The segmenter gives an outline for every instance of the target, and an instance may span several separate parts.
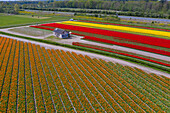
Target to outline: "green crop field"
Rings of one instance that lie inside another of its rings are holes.
[[[58,21],[63,20],[67,20],[71,17],[63,16],[55,16],[47,17],[43,17],[37,18],[39,17],[35,18],[37,17],[31,17],[31,15],[12,15],[2,14],[1,12],[0,17],[0,27],[13,26],[21,25],[25,24],[38,23],[43,22]]]

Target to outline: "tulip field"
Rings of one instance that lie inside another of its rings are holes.
[[[50,30],[54,30],[55,28],[59,28],[69,30],[71,31],[73,35],[76,35],[83,36],[82,40],[92,41],[104,44],[121,46],[123,47],[135,49],[158,54],[168,56],[169,58],[170,54],[170,42],[169,37],[170,39],[170,33],[168,29],[163,29],[144,27],[134,26],[119,24],[106,23],[90,21],[84,21],[81,20],[77,21],[66,21],[59,23],[53,23],[43,24],[36,26],[29,26],[32,27],[42,29]],[[136,55],[138,56],[131,55],[124,53],[120,54],[123,55],[144,60],[144,61],[148,61],[154,63],[155,63],[170,67],[169,62],[165,61],[158,61],[152,58],[146,58],[142,56]],[[144,33],[140,35],[138,34],[128,33],[126,33],[129,32],[140,33]],[[147,36],[150,35],[159,36],[163,38],[160,38],[151,36]],[[74,45],[81,46],[74,43],[73,45]],[[86,46],[86,48],[92,48],[92,47],[89,47]],[[85,46],[80,45],[82,46],[80,47],[85,47]],[[93,48],[94,49],[98,49],[94,47]],[[147,34],[149,35],[143,35]],[[128,31],[126,32],[123,31]]]
[[[73,112],[77,113],[84,112],[88,113],[99,112],[120,113],[124,112],[139,113],[157,113],[155,112],[164,113],[170,111],[170,80],[168,77],[161,75],[157,75],[153,73],[149,73],[136,67],[132,67],[92,57],[86,55],[78,54],[75,52],[49,48],[27,42],[24,42],[4,37],[0,37],[0,107],[0,112],[14,112],[21,113],[26,112],[30,113],[34,112],[38,113],[51,112],[49,113],[58,112]]]
[[[130,32],[136,33],[134,32],[138,33],[149,34],[154,35],[163,36],[167,37],[168,40],[170,37],[170,33],[165,31],[152,30],[148,29],[134,28],[133,27],[121,26],[106,24],[89,23],[85,22],[69,21],[68,21],[66,21],[61,23],[68,25],[82,26],[92,28],[98,28],[105,29],[114,30],[118,30]]]
[[[88,44],[76,42],[74,42],[71,44],[78,46],[89,48],[95,49],[108,52],[114,53],[122,55],[129,56],[135,58],[141,59],[147,61],[148,61],[162,65],[170,67],[170,62],[167,61],[154,58],[141,55],[129,52],[118,50],[104,47],[95,45]]]
[[[121,32],[109,30],[107,30],[96,28],[92,28],[89,26],[82,26],[85,24],[89,25],[89,23],[81,22],[83,23],[74,22],[64,22],[62,23],[54,23],[46,24],[42,24],[38,26],[31,26],[29,27],[41,28],[39,29],[54,30],[56,28],[60,28],[70,30],[74,32],[75,31],[83,32],[89,34],[89,33],[94,34],[102,35],[104,36],[108,36],[112,37],[111,39],[116,37],[117,38],[121,39],[119,40],[124,40],[128,41],[141,43],[144,44],[148,44],[154,46],[162,47],[166,48],[170,48],[170,44],[169,46],[170,40],[165,38],[160,38],[148,36],[133,34]],[[163,31],[159,31],[151,30],[149,31],[145,31],[148,33],[153,32],[158,35],[165,35],[169,38],[170,35],[169,32]],[[93,24],[91,25],[90,23],[91,27]],[[75,23],[76,23],[78,24],[74,24]],[[127,30],[129,29],[128,27]],[[139,30],[138,32],[140,32]],[[79,24],[80,23],[80,26]]]
[[[121,24],[111,23],[103,22],[91,21],[83,20],[79,20],[77,21],[84,22],[97,23],[98,23],[106,25],[112,25],[125,26],[138,28],[142,28],[155,30],[166,31],[170,31],[169,29],[165,29],[155,28],[148,27],[138,26],[131,25]]]

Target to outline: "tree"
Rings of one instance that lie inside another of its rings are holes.
[[[38,4],[41,9],[43,6],[44,5],[42,1],[41,0]]]
[[[19,12],[19,6],[20,5],[16,4],[14,6],[14,11],[17,15]]]

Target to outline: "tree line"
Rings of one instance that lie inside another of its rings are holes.
[[[52,8],[50,7],[57,8],[73,8],[90,9],[100,9],[109,10],[126,11],[135,11],[146,12],[150,12],[154,13],[155,12],[159,12],[168,13],[168,10],[170,14],[170,1],[152,1],[146,0],[134,1],[130,1],[122,0],[124,1],[119,1],[105,0],[107,1],[101,0],[69,0],[67,1],[57,1],[51,2],[47,4],[44,4],[44,2],[39,2],[39,4],[37,4],[37,7],[42,8]]]
[[[137,1],[119,0],[69,0],[55,1],[51,0],[51,1],[29,2],[23,1],[18,2],[14,2],[17,3],[19,5],[20,9],[30,9],[43,10],[62,11],[86,13],[92,13],[111,14],[115,14],[131,16],[151,17],[158,18],[170,18],[170,1],[164,0],[156,1],[158,0],[141,0]],[[2,6],[0,3],[0,12],[7,6],[9,6],[9,8],[11,8],[15,6],[11,3],[3,2],[5,5]],[[99,9],[98,11],[90,10],[91,9]],[[64,9],[67,8],[69,9]],[[107,11],[102,11],[105,10]]]

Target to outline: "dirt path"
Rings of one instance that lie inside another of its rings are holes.
[[[47,48],[48,49],[58,49],[72,52],[76,52],[77,54],[81,54],[91,56],[89,57],[103,59],[107,61],[110,61],[115,63],[119,63],[123,65],[131,66],[132,67],[136,67],[145,71],[149,73],[154,73],[158,75],[163,75],[169,78],[170,78],[170,74],[168,74],[164,72],[159,71],[154,69],[143,66],[133,63],[126,61],[121,60],[116,58],[113,58],[105,56],[92,53],[82,51],[78,50],[76,50],[72,49],[59,46],[52,45],[38,42],[32,41],[31,41],[24,39],[14,37],[3,35],[1,35],[1,36],[10,38],[26,42],[28,42],[42,46]]]

